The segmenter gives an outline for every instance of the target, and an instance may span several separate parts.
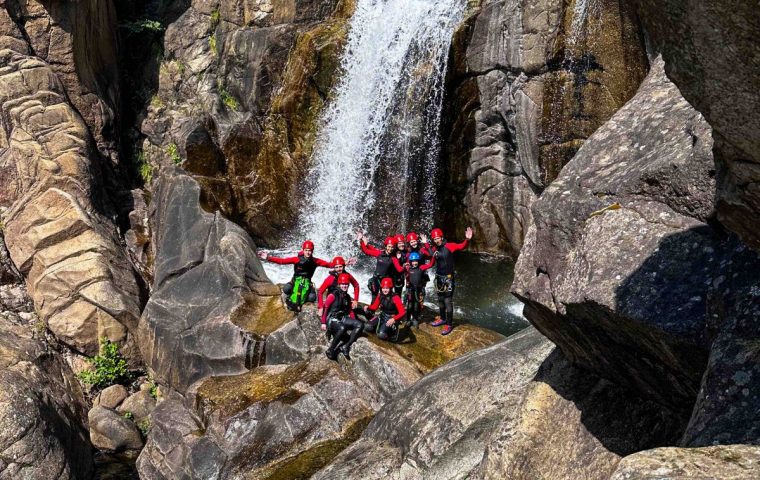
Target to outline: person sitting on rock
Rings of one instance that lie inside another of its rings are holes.
[[[430,262],[420,266],[421,255],[417,252],[411,252],[408,259],[410,263],[410,267],[407,276],[407,288],[405,297],[406,307],[409,313],[408,317],[412,327],[418,327],[422,306],[424,302],[426,285],[431,279],[425,271],[433,267],[435,263],[434,257]]]
[[[377,312],[375,316],[368,322],[368,327],[375,328],[377,337],[382,340],[393,341],[398,341],[399,331],[399,322],[404,318],[406,311],[400,296],[393,292],[394,281],[390,277],[382,278],[381,285],[381,292],[370,306],[365,307],[366,313]]]
[[[318,305],[318,313],[321,317],[323,313],[323,300],[326,294],[332,293],[339,289],[337,279],[341,274],[345,273],[349,276],[349,280],[354,289],[352,309],[357,309],[360,291],[359,284],[355,277],[344,270],[347,263],[343,257],[337,256],[330,262],[334,265],[333,269],[319,288],[317,295]],[[355,259],[348,260],[351,264],[355,263]]]
[[[401,234],[398,234],[393,237],[396,246],[395,255],[399,265],[405,266],[407,263],[407,252],[405,242],[405,236]],[[394,292],[401,297],[406,280],[406,274],[405,269],[399,272],[398,271],[393,275],[394,283]]]
[[[380,284],[382,278],[395,276],[398,273],[404,271],[402,264],[400,264],[395,253],[395,242],[393,237],[387,237],[384,241],[384,252],[375,247],[367,243],[367,239],[363,232],[359,231],[357,233],[361,248],[364,253],[370,256],[378,258],[373,276],[368,282],[368,287],[372,296],[372,302],[374,302],[378,295],[381,287]]]
[[[364,329],[364,324],[356,318],[352,309],[351,299],[348,293],[348,289],[351,278],[349,274],[343,273],[337,277],[338,288],[329,293],[325,301],[323,314],[321,318],[322,330],[327,330],[332,337],[331,343],[325,354],[330,360],[337,360],[338,351],[350,360],[350,348]]]
[[[454,253],[467,247],[470,239],[472,238],[473,232],[471,228],[467,227],[465,234],[466,240],[459,244],[446,241],[443,237],[443,231],[438,228],[433,229],[431,233],[431,237],[433,241],[432,251],[437,263],[436,268],[435,285],[438,296],[439,311],[439,315],[431,325],[434,326],[444,326],[441,332],[442,335],[448,335],[453,329],[453,299],[455,284]]]
[[[311,303],[317,300],[317,296],[312,284],[312,279],[317,267],[333,268],[332,264],[326,261],[313,256],[314,244],[311,240],[306,240],[302,245],[302,250],[294,257],[290,257],[282,258],[269,255],[268,252],[259,252],[259,257],[263,260],[282,265],[289,264],[294,264],[294,275],[290,282],[286,283],[282,288],[283,292],[286,296],[286,304],[289,309],[293,311],[300,311],[302,305],[307,302]]]

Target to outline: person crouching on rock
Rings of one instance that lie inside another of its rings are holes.
[[[259,257],[263,260],[282,265],[287,264],[294,264],[294,275],[290,282],[286,283],[282,288],[283,292],[286,296],[286,304],[289,309],[293,311],[300,311],[302,305],[307,302],[313,302],[317,299],[316,294],[311,281],[317,267],[323,267],[330,268],[334,265],[326,261],[313,256],[314,244],[312,241],[308,240],[302,244],[302,251],[298,253],[295,257],[282,258],[269,255],[267,252],[259,252]]]
[[[433,242],[432,249],[437,265],[435,279],[435,285],[438,296],[439,311],[439,315],[431,325],[434,326],[445,326],[441,331],[441,335],[448,335],[453,329],[453,298],[455,286],[454,253],[467,247],[469,241],[472,237],[474,231],[468,226],[465,233],[466,240],[459,244],[446,241],[443,237],[443,233],[441,229],[436,228],[432,230],[431,235]]]
[[[378,312],[370,321],[368,325],[376,328],[376,334],[379,339],[397,342],[399,334],[399,323],[406,313],[401,297],[393,292],[394,283],[393,279],[387,277],[382,279],[381,284],[381,292],[370,306],[364,308],[366,312]]]
[[[373,276],[368,282],[368,287],[372,296],[372,302],[374,302],[378,295],[380,290],[381,279],[394,276],[398,273],[404,271],[402,264],[400,264],[395,254],[395,241],[393,237],[387,237],[384,241],[384,251],[382,251],[372,245],[367,244],[367,239],[363,232],[359,231],[357,233],[361,248],[364,253],[370,256],[378,258]]]
[[[338,351],[343,354],[350,361],[350,348],[364,329],[364,323],[355,318],[351,303],[351,299],[348,293],[348,289],[351,279],[349,274],[343,273],[337,277],[338,288],[329,293],[325,301],[323,314],[321,318],[322,330],[326,330],[333,336],[329,347],[325,353],[330,360],[337,360]]]
[[[409,313],[408,317],[412,327],[418,327],[422,306],[424,302],[426,284],[431,280],[425,270],[432,268],[435,263],[435,258],[423,265],[420,265],[421,257],[418,252],[411,252],[408,258],[410,265],[407,277],[407,287],[405,299],[407,309]]]
[[[358,303],[360,290],[358,282],[353,275],[345,271],[347,263],[343,257],[337,256],[332,259],[333,269],[319,288],[317,295],[318,303],[318,314],[322,317],[324,304],[324,297],[339,290],[339,285],[337,281],[338,277],[344,273],[348,275],[350,283],[353,287],[354,291],[353,300],[351,308],[356,310]],[[355,259],[353,258],[348,261],[351,264],[355,263]]]

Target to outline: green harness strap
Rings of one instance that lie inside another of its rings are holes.
[[[295,277],[293,284],[293,289],[290,298],[291,303],[301,306],[306,302],[311,285],[310,279],[303,277]]]

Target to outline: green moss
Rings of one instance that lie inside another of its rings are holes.
[[[119,26],[125,28],[128,32],[132,33],[137,34],[148,32],[162,32],[165,28],[160,22],[156,20],[145,19],[141,19],[136,21],[124,23]]]
[[[151,427],[151,422],[150,417],[147,417],[138,422],[136,426],[140,431],[142,433],[143,437],[147,437]]]
[[[122,414],[122,417],[128,420],[132,420],[134,419],[134,415],[132,412],[128,411],[127,411]]]
[[[219,24],[221,20],[221,15],[220,10],[216,9],[211,12],[210,18],[209,31],[212,32],[216,29]]]
[[[217,46],[217,42],[215,34],[212,34],[209,39],[209,45],[212,52],[216,57],[218,54]]]
[[[373,415],[367,415],[347,427],[341,434],[339,438],[323,441],[300,453],[290,458],[285,459],[265,469],[252,477],[258,480],[293,480],[308,479],[315,473],[330,463],[341,452],[359,437],[373,417]]]
[[[237,101],[224,87],[220,85],[218,89],[219,91],[220,98],[223,104],[229,109],[235,111],[237,110],[239,106]]]
[[[174,164],[179,166],[182,162],[182,160],[178,150],[178,146],[174,143],[168,145],[166,150],[171,160]]]
[[[138,172],[140,176],[145,184],[150,184],[154,171],[154,169],[146,157],[144,151],[140,151],[137,156],[137,164]]]

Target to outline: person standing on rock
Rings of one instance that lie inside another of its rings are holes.
[[[409,232],[406,237],[408,247],[407,248],[407,253],[410,254],[415,252],[421,255],[421,261],[431,258],[431,255],[428,248],[427,241],[424,235],[422,237],[423,240],[421,244],[420,240],[420,236],[414,232]]]
[[[367,255],[378,258],[373,276],[367,284],[372,296],[372,302],[374,302],[380,292],[381,284],[381,279],[388,277],[394,277],[397,273],[405,271],[400,263],[395,253],[395,241],[393,237],[387,237],[384,241],[384,251],[368,244],[367,239],[362,231],[358,231],[357,235],[360,242],[360,248]]]
[[[421,255],[417,252],[411,252],[408,258],[410,266],[407,276],[407,288],[405,297],[406,307],[409,313],[408,317],[413,327],[418,327],[421,312],[421,308],[424,302],[425,294],[425,288],[430,279],[426,271],[434,266],[435,262],[434,257],[430,262],[420,265]]]
[[[405,236],[401,234],[398,234],[393,237],[396,246],[395,255],[399,265],[406,266],[407,264],[407,258],[408,254],[405,243]],[[401,296],[403,293],[404,286],[406,282],[406,273],[403,269],[401,272],[395,272],[394,278],[394,290],[397,295]]]
[[[294,257],[290,257],[282,258],[269,255],[268,252],[259,252],[259,257],[263,260],[282,265],[290,264],[294,265],[294,275],[290,282],[286,283],[282,289],[286,296],[286,304],[291,311],[300,311],[302,305],[307,302],[312,303],[317,300],[317,296],[312,284],[312,278],[317,268],[320,267],[333,268],[332,264],[326,261],[313,256],[314,244],[311,240],[306,240],[302,245],[302,250]]]
[[[330,360],[337,360],[338,351],[350,361],[350,348],[364,329],[364,323],[356,319],[353,311],[351,299],[348,293],[348,289],[351,278],[349,274],[343,273],[337,277],[338,288],[329,293],[325,301],[324,308],[321,318],[322,330],[327,330],[332,337],[331,343],[325,354]]]
[[[344,273],[348,275],[350,283],[354,288],[354,293],[352,305],[352,309],[356,309],[358,305],[359,295],[360,291],[359,284],[355,277],[349,273],[345,271],[347,263],[343,257],[337,256],[332,260],[333,269],[319,288],[317,295],[318,303],[318,313],[321,317],[323,313],[323,300],[326,294],[330,294],[339,289],[338,277]],[[353,265],[355,262],[355,258],[348,260]]]
[[[380,340],[397,341],[399,333],[399,323],[406,314],[406,311],[400,296],[393,291],[394,283],[393,278],[387,277],[382,279],[381,284],[381,291],[370,306],[365,307],[365,313],[380,311],[368,322],[368,327],[376,327],[376,335]]]
[[[431,233],[433,243],[431,247],[436,263],[435,287],[438,295],[439,315],[431,325],[435,327],[440,326],[444,327],[441,331],[441,335],[448,335],[453,329],[453,299],[455,284],[454,253],[467,247],[469,242],[473,235],[472,229],[468,226],[465,233],[465,241],[461,243],[448,242],[444,239],[442,229],[434,228]]]

